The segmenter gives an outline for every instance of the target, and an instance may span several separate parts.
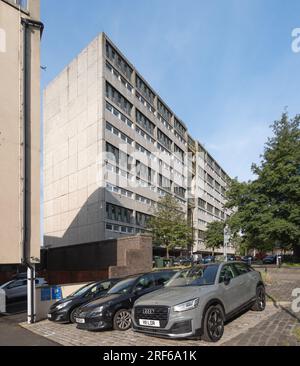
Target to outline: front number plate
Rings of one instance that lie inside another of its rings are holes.
[[[139,323],[140,325],[154,327],[160,327],[160,321],[155,320],[141,319],[140,318]]]
[[[76,318],[75,321],[76,319],[76,323],[82,324],[85,323],[85,319],[81,318]]]

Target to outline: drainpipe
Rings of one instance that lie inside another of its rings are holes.
[[[39,28],[42,36],[44,26],[41,22],[28,19],[22,18],[21,23],[23,27],[23,236],[22,240],[23,256],[23,262],[27,267],[27,317],[28,323],[34,323],[36,318],[35,309],[35,264],[33,264],[28,256],[30,252],[30,232],[29,228],[30,224],[30,174],[30,155],[27,150],[31,147],[30,134],[30,92],[30,69],[31,65],[29,51],[30,47],[30,43],[29,39],[30,35],[30,27]]]

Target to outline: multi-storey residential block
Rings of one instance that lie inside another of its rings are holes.
[[[45,246],[55,246],[79,244],[98,241],[123,235],[132,235],[145,231],[146,225],[160,196],[170,193],[177,198],[194,230],[194,252],[204,251],[203,238],[207,223],[216,220],[224,220],[229,213],[224,209],[227,175],[200,143],[191,137],[185,124],[160,97],[114,44],[102,33],[85,49],[70,64],[44,91],[44,213]]]
[[[40,116],[40,42],[43,26],[40,20],[40,0],[0,0],[0,172],[0,220],[1,224],[0,237],[0,264],[12,264],[29,263],[34,264],[39,262],[41,241],[40,228]]]

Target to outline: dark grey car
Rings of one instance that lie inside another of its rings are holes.
[[[133,330],[154,335],[175,338],[201,338],[207,341],[215,342],[221,339],[224,329],[224,322],[243,310],[250,308],[256,311],[262,311],[265,307],[265,288],[260,274],[248,265],[241,262],[229,262],[198,265],[189,270],[184,270],[178,273],[160,290],[142,297],[136,301],[133,310]]]

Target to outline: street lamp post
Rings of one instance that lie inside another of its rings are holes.
[[[225,224],[224,231],[223,253],[225,260],[226,262],[227,260],[227,248],[229,243],[230,237],[230,230],[227,224],[226,226]]]

